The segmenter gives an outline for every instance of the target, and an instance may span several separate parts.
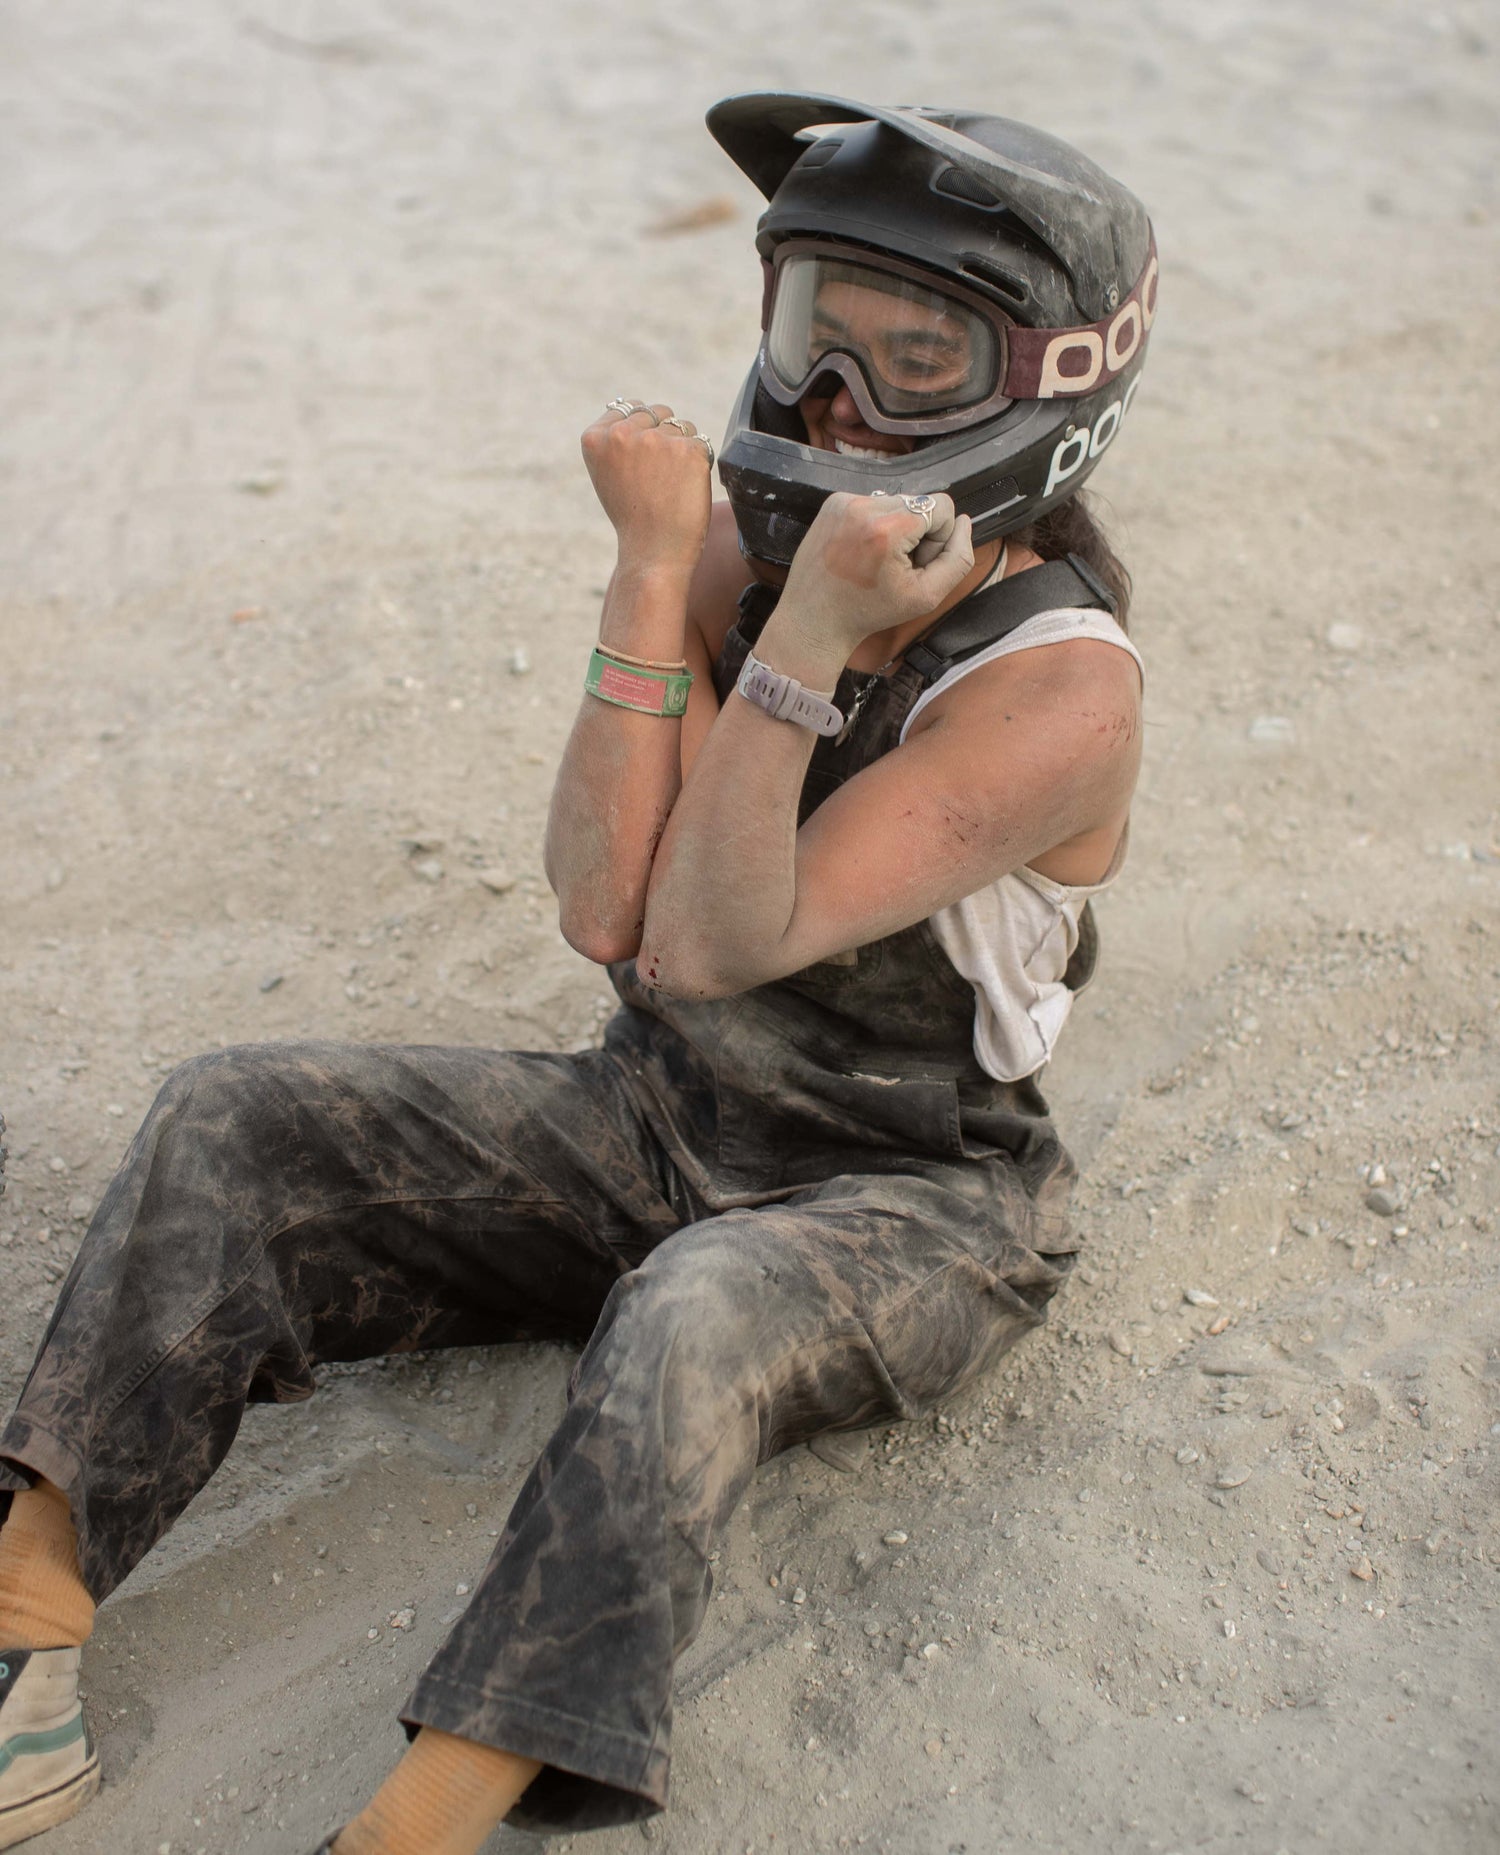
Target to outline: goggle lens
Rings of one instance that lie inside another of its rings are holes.
[[[994,398],[1004,367],[1003,331],[974,308],[910,276],[816,251],[787,253],[777,267],[766,344],[767,364],[788,397],[799,397],[833,355],[853,361],[879,413],[892,420],[923,419],[980,405]]]

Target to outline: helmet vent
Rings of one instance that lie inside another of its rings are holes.
[[[964,273],[980,281],[1018,307],[1023,308],[1031,302],[1031,291],[1026,279],[986,259],[970,255],[963,260],[962,267]]]
[[[948,166],[936,179],[933,184],[936,191],[955,197],[982,208],[992,210],[1002,206],[1003,202],[971,175],[954,166]]]
[[[800,158],[797,164],[798,169],[803,172],[820,168],[831,161],[843,145],[840,138],[826,137],[813,144]]]

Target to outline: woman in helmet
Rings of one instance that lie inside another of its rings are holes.
[[[795,1442],[911,1416],[969,1381],[1042,1319],[1077,1247],[1064,1214],[1071,1170],[1035,1081],[1093,959],[1088,902],[1119,868],[1138,757],[1139,662],[1116,617],[1127,583],[1072,496],[1119,429],[1154,313],[1155,261],[1140,205],[1072,149],[1012,122],[775,95],[728,100],[709,117],[718,139],[765,190],[766,331],[720,462],[729,503],[710,511],[710,444],[665,405],[618,399],[586,433],[585,457],[620,544],[583,702],[557,783],[546,852],[567,938],[609,969],[622,1003],[601,1049],[574,1056],[302,1044],[229,1051],[183,1066],[164,1088],[86,1237],[18,1409],[0,1436],[0,1485],[15,1492],[0,1552],[0,1848],[70,1815],[98,1780],[77,1700],[78,1650],[101,1600],[175,1518],[230,1446],[246,1398],[308,1396],[316,1362],[406,1348],[589,1331],[564,1419],[530,1473],[472,1601],[402,1713],[415,1742],[378,1795],[329,1845],[340,1855],[473,1855],[500,1817],[553,1831],[631,1820],[666,1801],[673,1662],[703,1619],[714,1543],[758,1462]]]

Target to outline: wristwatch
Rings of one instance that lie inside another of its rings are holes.
[[[823,736],[832,736],[840,732],[844,724],[844,716],[828,697],[806,689],[797,679],[775,672],[752,654],[748,654],[736,685],[738,693],[776,719],[806,727]]]

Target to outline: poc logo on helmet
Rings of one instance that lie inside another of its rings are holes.
[[[1139,384],[1139,376],[1129,384],[1122,396],[1104,409],[1093,426],[1071,427],[1069,435],[1060,441],[1053,451],[1043,497],[1050,497],[1056,488],[1077,472],[1087,460],[1098,458],[1111,442]]]

